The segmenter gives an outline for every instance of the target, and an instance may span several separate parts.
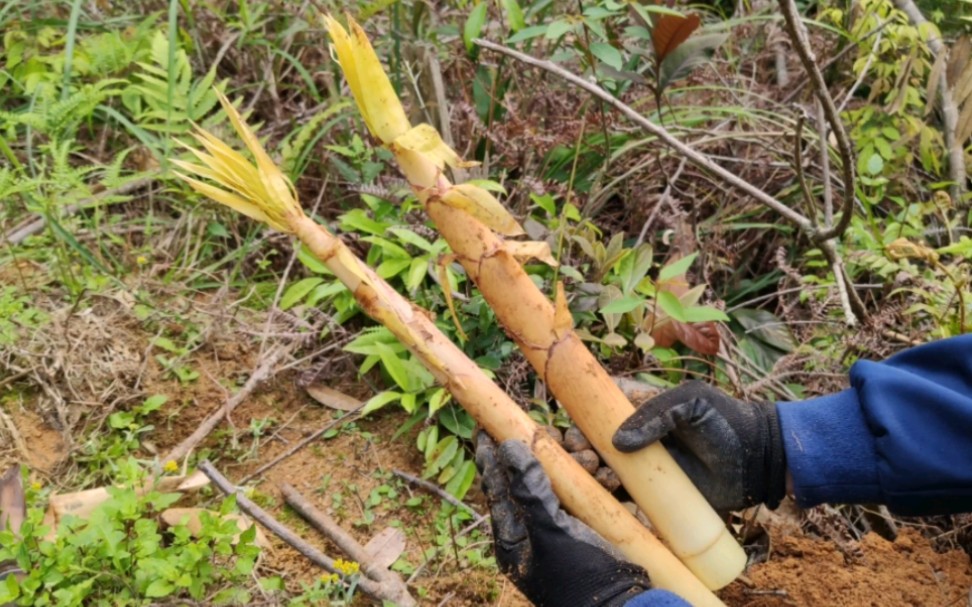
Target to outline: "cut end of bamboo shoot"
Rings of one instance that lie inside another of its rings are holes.
[[[717,590],[726,586],[736,579],[745,568],[747,561],[747,556],[729,530],[724,530],[711,546],[701,553],[696,555],[679,555],[680,559],[687,568],[695,574],[706,587],[712,590]]]

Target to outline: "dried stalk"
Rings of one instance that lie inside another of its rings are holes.
[[[427,481],[398,469],[395,469],[391,472],[396,476],[427,491],[458,508],[466,511],[473,515],[474,520],[481,520],[485,517],[477,512],[471,507],[440,488],[433,483]]]
[[[950,191],[954,204],[961,204],[967,191],[966,182],[968,175],[965,163],[964,142],[957,140],[959,117],[959,111],[948,82],[947,70],[943,70],[938,81],[939,100],[942,112],[945,144],[949,154],[949,173],[952,184]],[[894,0],[895,5],[906,14],[913,24],[920,29],[922,26],[930,27],[916,4],[911,0]],[[933,32],[928,36],[927,43],[936,59],[948,51],[939,35]]]
[[[242,387],[214,413],[207,418],[192,434],[181,442],[162,458],[162,461],[178,461],[185,457],[218,426],[221,421],[226,417],[250,395],[256,387],[270,376],[274,367],[289,349],[283,346],[278,346],[268,354]]]
[[[793,0],[779,0],[780,5],[791,41],[810,79],[811,87],[822,106],[831,130],[835,136],[842,166],[843,184],[843,200],[840,220],[834,225],[828,225],[823,229],[814,233],[812,237],[814,242],[818,243],[839,237],[846,231],[852,217],[855,194],[855,167],[852,147],[837,110],[809,44],[806,31]],[[820,145],[827,145],[825,138]]]

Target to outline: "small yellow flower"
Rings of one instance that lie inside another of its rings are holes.
[[[144,265],[148,263],[148,261],[147,257],[143,255],[139,255],[136,259],[136,263],[139,265]]]
[[[339,576],[335,573],[325,574],[320,577],[320,582],[325,585],[335,583],[339,580]]]
[[[169,460],[163,465],[163,470],[168,473],[175,473],[179,471],[179,466],[177,462],[173,460]]]
[[[334,566],[343,576],[347,577],[358,573],[360,569],[359,563],[352,561],[348,561],[339,558],[334,562]]]
[[[31,484],[31,489],[35,491],[40,491],[42,488],[42,484],[36,481]]]

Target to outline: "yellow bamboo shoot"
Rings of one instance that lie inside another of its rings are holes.
[[[612,433],[635,410],[570,326],[565,304],[559,312],[533,283],[499,233],[509,235],[521,233],[492,195],[472,184],[453,185],[443,174],[444,167],[463,164],[428,124],[415,127],[400,122],[403,111],[372,48],[360,26],[350,20],[350,34],[332,18],[324,18],[348,82],[362,82],[364,73],[377,90],[385,91],[381,107],[359,86],[350,88],[371,129],[394,154],[399,165],[437,227],[506,330],[547,385],[619,478],[673,552],[711,589],[721,588],[733,580],[744,568],[747,557],[718,516],[664,448],[658,444],[633,454],[622,454],[611,445]],[[396,118],[397,129],[374,129],[385,113]]]
[[[222,189],[182,175],[193,188],[207,195],[220,191],[213,198],[248,215],[262,217],[267,223],[293,234],[347,286],[364,312],[387,327],[453,395],[460,404],[497,440],[521,440],[528,444],[549,476],[554,490],[567,509],[620,549],[627,559],[648,569],[654,585],[675,592],[697,607],[716,607],[723,604],[675,556],[604,489],[471,360],[439,331],[426,312],[408,302],[359,259],[337,238],[303,214],[290,183],[274,165],[261,161],[267,157],[253,136],[227,99],[220,97],[221,103],[258,161],[257,166],[239,162],[230,148],[208,133],[199,133],[208,142],[207,153],[196,153],[202,165],[181,162],[177,163],[183,171],[216,181]],[[388,128],[389,121],[384,121],[381,128]]]

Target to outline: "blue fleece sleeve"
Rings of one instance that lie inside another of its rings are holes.
[[[624,607],[692,607],[689,603],[676,595],[668,591],[660,589],[653,589],[638,595],[626,602]]]
[[[789,467],[798,503],[804,507],[821,503],[882,503],[898,514],[915,515],[972,512],[972,335],[963,335],[906,350],[880,363],[859,360],[850,370],[851,388],[836,394],[802,402],[777,404]]]

